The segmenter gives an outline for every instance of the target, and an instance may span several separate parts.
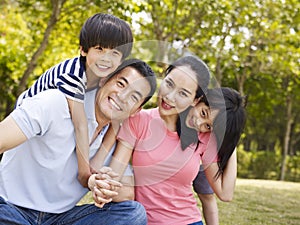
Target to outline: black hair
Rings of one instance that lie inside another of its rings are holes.
[[[149,65],[143,61],[138,59],[128,59],[124,61],[123,61],[116,70],[109,75],[105,80],[105,84],[107,82],[116,75],[120,73],[121,73],[121,71],[127,67],[131,67],[138,71],[148,82],[150,86],[150,92],[141,104],[142,107],[154,94],[156,90],[157,84],[156,80],[156,76],[155,74]]]
[[[185,150],[189,145],[198,143],[197,144],[196,148],[197,148],[199,140],[198,139],[198,133],[195,129],[191,128],[189,128],[186,124],[186,118],[192,106],[190,106],[184,111],[180,113],[179,112],[179,117],[176,122],[176,129],[177,133],[180,138],[180,142],[182,150]]]
[[[208,90],[207,99],[208,104],[211,109],[218,109],[219,111],[214,121],[213,126],[214,127],[213,132],[216,138],[218,151],[218,163],[219,169],[216,175],[216,177],[220,176],[226,168],[228,161],[235,149],[240,139],[242,133],[245,126],[246,120],[246,113],[244,101],[245,97],[241,96],[239,92],[231,88],[225,87],[220,88],[216,88]]]
[[[122,53],[122,60],[126,58],[130,54],[132,49],[133,37],[131,29],[129,25],[123,20],[110,14],[98,13],[85,20],[87,21],[84,24],[81,29],[79,38],[82,49],[84,52],[88,52],[89,48],[93,47],[98,46],[105,48],[116,49]]]
[[[246,121],[246,113],[244,101],[245,98],[241,96],[239,92],[231,88],[224,87],[218,88],[208,89],[207,94],[199,101],[205,103],[212,110],[219,110],[213,123],[213,132],[216,138],[218,154],[218,165],[219,169],[216,174],[216,177],[220,176],[226,168],[227,163],[238,143],[244,128]],[[198,134],[195,129],[188,128],[185,123],[189,110],[193,107],[191,107],[186,110],[180,114],[180,120],[177,120],[177,134],[179,130],[181,145],[183,150],[193,143],[199,143]],[[190,131],[194,130],[195,132]]]

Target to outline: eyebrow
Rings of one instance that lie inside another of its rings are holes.
[[[175,83],[171,78],[167,77],[167,81],[168,79],[174,86],[175,84]],[[181,89],[186,92],[191,95],[193,94],[188,90],[184,88]]]
[[[124,77],[119,77],[119,79],[123,80],[126,84],[127,86],[129,84],[128,80]],[[143,96],[139,91],[135,90],[134,92],[138,95],[139,95],[140,98],[143,99]]]
[[[193,94],[188,90],[184,88],[181,89],[191,95]],[[171,78],[167,78],[167,80],[169,80],[174,86],[175,84],[175,83]]]

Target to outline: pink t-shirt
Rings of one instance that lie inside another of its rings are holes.
[[[129,144],[134,147],[132,162],[135,178],[135,194],[136,200],[142,203],[146,209],[148,218],[148,225],[177,225],[187,224],[202,220],[201,215],[195,198],[192,189],[192,183],[198,172],[201,160],[215,162],[216,160],[216,145],[208,133],[201,134],[199,137],[201,141],[196,150],[196,144],[190,146],[183,151],[180,145],[180,140],[176,132],[172,132],[168,130],[159,115],[158,109],[143,110],[135,116],[130,118],[123,123],[118,136],[119,139],[125,141]],[[213,153],[215,154],[209,154],[206,150],[208,142]]]

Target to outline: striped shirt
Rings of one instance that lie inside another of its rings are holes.
[[[50,89],[58,89],[65,94],[66,97],[75,101],[81,102],[83,103],[87,80],[86,76],[85,67],[85,61],[83,57],[77,57],[70,59],[68,59],[54,66],[49,69],[38,78],[32,86],[21,94],[18,98],[17,102],[17,106],[21,105],[24,98],[31,97],[42,91]]]

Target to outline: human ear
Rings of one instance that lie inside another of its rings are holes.
[[[198,98],[195,98],[191,106],[193,106],[193,107],[197,105],[203,97],[203,95]]]
[[[83,49],[82,45],[81,47],[80,45],[80,55],[82,56],[86,56],[87,54]]]

